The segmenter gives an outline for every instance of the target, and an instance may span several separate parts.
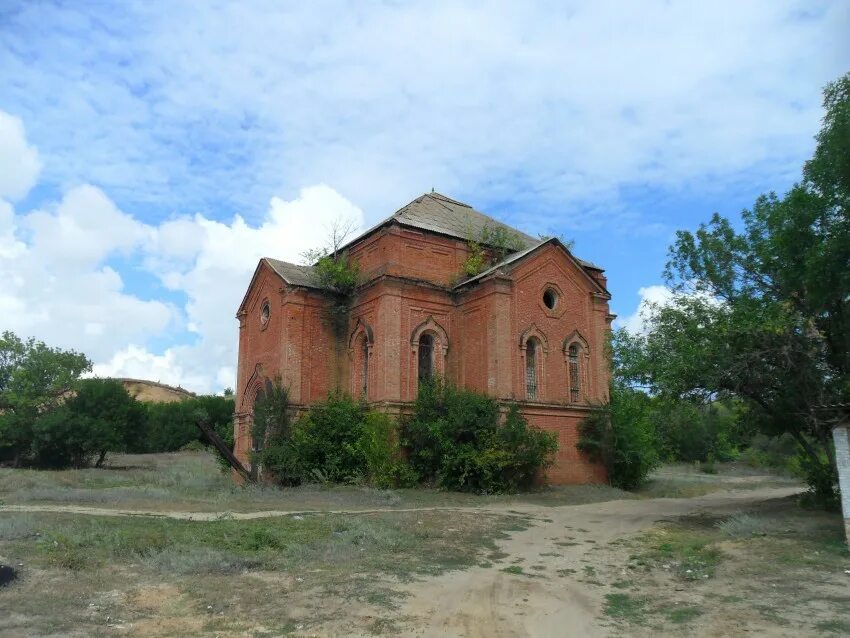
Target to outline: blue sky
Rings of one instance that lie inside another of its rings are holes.
[[[428,3],[133,2],[117,3],[3,2],[0,12],[0,327],[87,352],[101,374],[143,376],[211,392],[234,383],[236,333],[233,314],[260,254],[292,259],[321,240],[329,223],[342,215],[365,227],[432,187],[532,233],[558,234],[575,240],[575,253],[606,267],[615,310],[629,326],[642,299],[663,296],[660,273],[675,229],[693,228],[715,211],[735,217],[763,191],[788,189],[812,150],[819,125],[821,86],[850,69],[850,5],[845,2],[652,2]]]

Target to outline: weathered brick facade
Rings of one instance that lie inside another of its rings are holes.
[[[547,479],[553,483],[603,482],[604,470],[577,453],[577,426],[592,404],[606,400],[609,374],[604,345],[613,317],[609,312],[609,296],[601,269],[576,259],[557,239],[538,241],[522,234],[526,247],[475,278],[463,281],[459,276],[470,251],[463,229],[498,223],[463,204],[434,193],[416,200],[347,246],[350,256],[359,263],[363,282],[356,291],[344,337],[336,336],[327,315],[328,293],[322,290],[310,269],[269,259],[261,260],[238,313],[240,337],[237,388],[236,455],[247,463],[251,446],[250,423],[253,400],[268,381],[279,377],[290,390],[291,400],[300,407],[325,398],[331,390],[338,387],[354,395],[362,394],[379,409],[403,413],[415,398],[421,365],[460,386],[477,390],[506,401],[517,401],[531,424],[558,433],[561,449]]]

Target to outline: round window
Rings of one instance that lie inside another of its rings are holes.
[[[268,302],[264,302],[261,309],[260,315],[261,325],[265,325],[268,323],[270,315],[270,307]]]
[[[543,295],[543,301],[546,307],[551,310],[555,308],[558,300],[558,296],[555,290],[547,288]]]

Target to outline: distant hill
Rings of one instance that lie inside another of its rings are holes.
[[[145,380],[126,378],[118,378],[130,395],[139,401],[157,403],[169,403],[182,401],[196,396],[194,393],[180,387],[171,386],[157,382]]]

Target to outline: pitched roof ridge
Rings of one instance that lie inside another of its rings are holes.
[[[473,207],[469,204],[456,200],[436,191],[424,194],[434,199],[443,200],[461,206],[472,209]]]

